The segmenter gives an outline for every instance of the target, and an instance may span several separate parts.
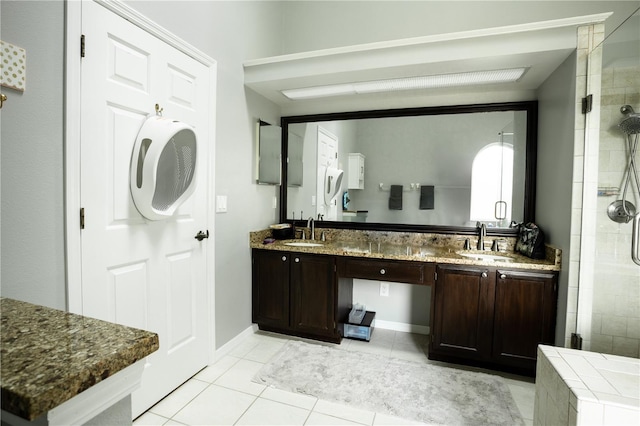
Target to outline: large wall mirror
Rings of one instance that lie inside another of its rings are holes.
[[[319,226],[340,228],[468,233],[475,232],[477,222],[483,222],[493,234],[512,235],[515,231],[510,224],[534,220],[536,154],[537,102],[525,102],[354,112],[282,117],[282,156],[290,160],[283,163],[282,174],[287,184],[281,186],[281,221],[323,219]]]

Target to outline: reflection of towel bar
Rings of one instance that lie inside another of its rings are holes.
[[[418,183],[410,183],[406,189],[403,185],[403,192],[408,192],[421,189],[420,188],[420,184]],[[383,183],[379,183],[379,190],[388,192],[390,191],[390,187],[385,187]]]

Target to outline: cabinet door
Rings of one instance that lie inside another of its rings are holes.
[[[493,310],[494,273],[486,268],[482,268],[458,266],[439,266],[437,268],[437,278],[435,288],[435,296],[432,304],[433,314],[433,335],[431,344],[430,353],[470,359],[483,360],[489,358],[491,354],[492,322]]]
[[[304,255],[293,253],[292,257],[290,282],[291,290],[292,328],[298,332],[319,335],[332,336],[336,334],[335,311],[335,287],[334,258],[315,255]]]
[[[556,273],[497,270],[496,290],[493,358],[502,364],[531,369],[535,367],[537,348],[538,344],[554,344],[555,334],[556,299]]]
[[[252,321],[262,326],[281,328],[289,328],[289,267],[291,254],[287,252],[259,250],[253,250]]]

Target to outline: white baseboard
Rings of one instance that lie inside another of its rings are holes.
[[[413,333],[426,335],[430,335],[430,327],[428,326],[419,325],[403,323],[382,320],[374,319],[374,328],[386,329],[396,331]]]
[[[215,350],[214,357],[214,362],[215,362],[231,352],[231,351],[237,347],[249,336],[255,334],[258,330],[257,324],[252,324],[228,342],[219,348]]]

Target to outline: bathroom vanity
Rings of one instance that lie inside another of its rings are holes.
[[[145,362],[145,357],[156,351],[159,346],[158,334],[11,299],[1,298],[1,376],[2,424],[15,425],[41,425],[96,424],[131,424],[131,392],[139,386]]]
[[[326,230],[330,235],[325,242],[283,240],[268,244],[262,244],[269,231],[251,233],[253,265],[253,321],[263,330],[339,343],[343,335],[342,327],[352,306],[353,279],[398,282],[431,287],[429,359],[480,365],[532,375],[535,371],[537,344],[554,344],[557,289],[557,275],[560,268],[560,251],[549,247],[546,260],[533,260],[512,252],[502,253],[459,249],[458,238],[439,235],[345,230]]]

